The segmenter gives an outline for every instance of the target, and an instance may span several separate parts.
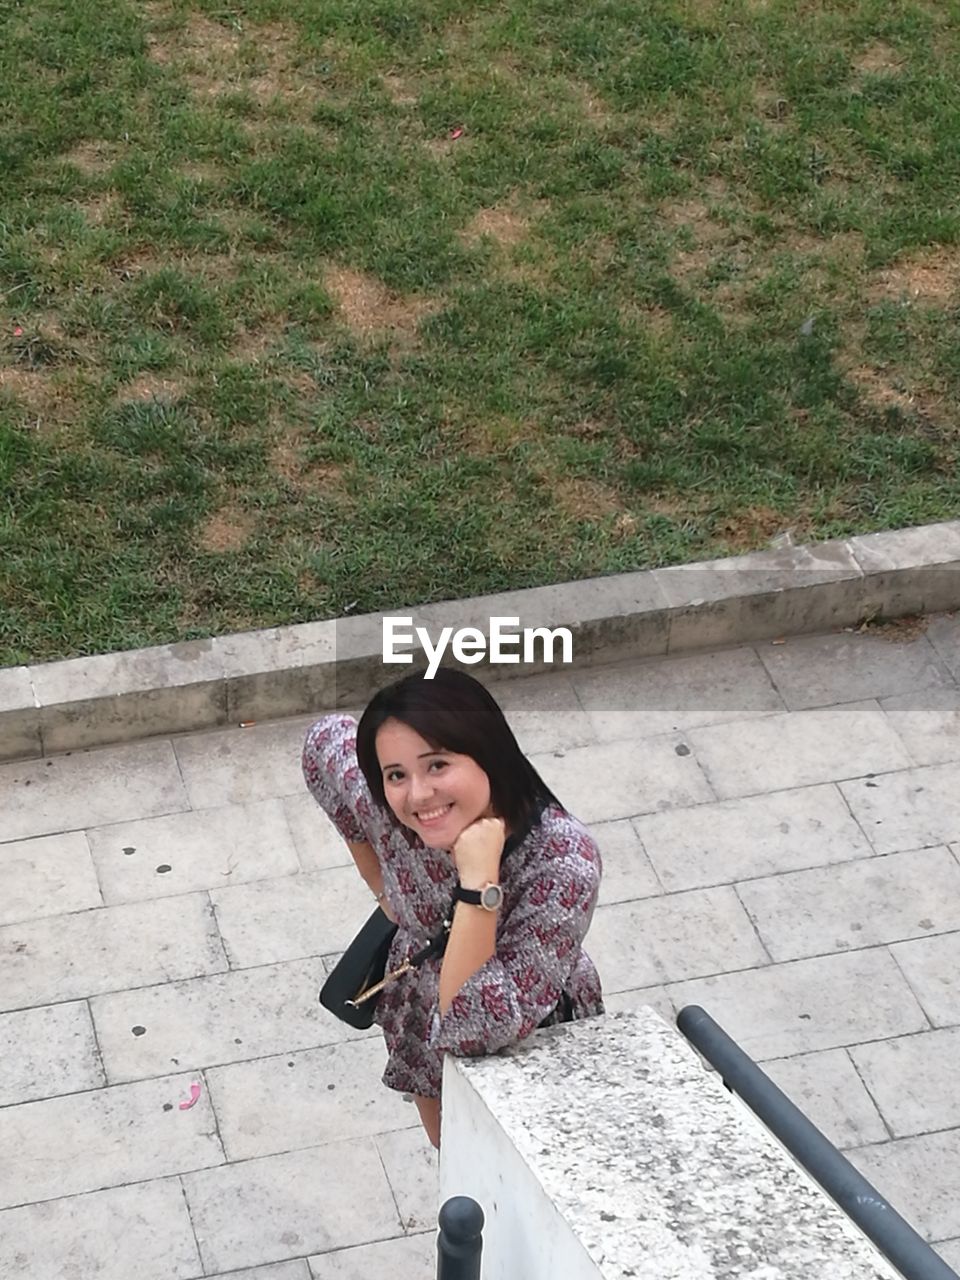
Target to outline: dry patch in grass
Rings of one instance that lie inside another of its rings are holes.
[[[556,504],[563,513],[574,519],[586,521],[597,521],[609,516],[624,517],[623,499],[613,488],[601,482],[581,477],[555,477],[545,476],[545,480],[553,494]]]
[[[298,492],[318,494],[342,487],[343,470],[338,464],[311,462],[305,459],[302,452],[303,442],[298,434],[289,432],[271,448],[269,459],[271,471]]]
[[[572,99],[588,122],[601,129],[615,120],[616,114],[592,85],[585,82],[569,78],[568,83]]]
[[[734,238],[729,229],[713,218],[706,204],[696,199],[661,204],[660,212],[664,225],[678,229],[685,229],[694,242],[691,249],[680,249],[674,254],[673,273],[681,282],[706,269],[720,248],[730,244]]]
[[[0,367],[0,391],[13,396],[30,412],[40,415],[48,413],[58,396],[50,373],[14,367]]]
[[[894,49],[886,43],[878,41],[869,45],[858,55],[854,58],[852,63],[854,70],[863,75],[894,73],[899,72],[903,66],[903,61]]]
[[[392,103],[397,106],[404,107],[414,105],[418,102],[420,96],[409,79],[394,73],[389,73],[382,76],[382,83]]]
[[[63,156],[65,160],[86,175],[91,176],[103,174],[115,163],[120,153],[119,145],[101,139],[96,140],[84,140]]]
[[[157,401],[172,403],[184,395],[184,385],[181,380],[170,378],[162,378],[152,373],[142,373],[118,390],[116,398],[119,404]]]
[[[802,533],[808,522],[802,520],[799,527],[796,519],[789,520],[782,514],[762,505],[748,508],[718,521],[715,527],[715,533],[723,538],[734,551],[744,552],[764,547],[776,536],[788,531],[794,534]]]
[[[228,505],[213,514],[206,523],[199,536],[199,544],[201,549],[208,552],[221,553],[239,550],[244,546],[255,526],[256,521],[254,516],[235,507]]]
[[[302,99],[308,106],[312,98],[309,86],[297,77],[300,43],[296,30],[280,24],[244,25],[230,28],[197,14],[191,14],[183,27],[177,29],[154,31],[148,38],[148,54],[156,62],[182,73],[189,87],[199,96],[214,97],[226,92],[248,92],[261,104],[280,98],[291,105]]]
[[[465,243],[472,244],[485,237],[492,239],[502,246],[508,247],[521,242],[526,238],[529,228],[529,219],[515,207],[502,206],[480,209],[460,235]]]
[[[111,192],[82,201],[76,201],[76,207],[91,226],[102,226],[111,221],[120,209],[120,202],[117,196]]]
[[[893,408],[905,413],[914,410],[917,406],[915,397],[897,389],[887,380],[881,372],[868,366],[859,366],[849,371],[849,376],[870,404],[882,410]]]
[[[365,339],[389,338],[397,347],[408,348],[416,343],[418,327],[422,320],[439,309],[440,304],[437,299],[414,295],[403,295],[392,292],[374,277],[345,267],[332,267],[326,272],[324,280],[325,286],[336,301],[345,323],[356,336]]]
[[[914,301],[935,306],[945,306],[960,300],[960,250],[937,247],[877,273],[867,286],[866,294],[869,302],[874,304],[885,301]]]

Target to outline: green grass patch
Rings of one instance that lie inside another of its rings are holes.
[[[960,506],[960,5],[899,0],[790,4],[783,0],[618,0],[581,11],[555,0],[467,3],[432,0],[101,1],[0,3],[0,663],[31,662],[642,568],[755,549],[786,530],[805,540],[956,517]]]

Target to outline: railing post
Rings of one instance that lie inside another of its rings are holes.
[[[678,1028],[703,1057],[717,1070],[725,1086],[742,1100],[906,1280],[960,1280],[934,1250],[790,1100],[732,1038],[700,1007],[692,1004],[680,1010],[676,1020]]]
[[[484,1216],[481,1206],[470,1197],[456,1196],[446,1201],[439,1210],[438,1260],[437,1280],[480,1280],[480,1270]]]

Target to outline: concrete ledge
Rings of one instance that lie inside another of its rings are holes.
[[[440,1161],[440,1201],[459,1194],[473,1197],[484,1211],[483,1274],[486,1280],[606,1280],[739,1280],[747,1276],[771,1280],[893,1280],[897,1274],[842,1212],[697,1057],[681,1036],[650,1008],[551,1028],[500,1054],[478,1059],[445,1058],[443,1128]]]
[[[567,627],[573,632],[574,666],[708,648],[855,625],[867,618],[939,612],[960,607],[960,520],[807,546],[783,548],[727,559],[617,575],[391,611],[409,617],[435,638],[443,626],[488,628],[491,616],[519,617],[521,627]],[[383,666],[380,613],[0,670],[0,759],[13,759],[362,703],[389,678],[411,668]],[[542,663],[469,668],[480,676],[494,670],[498,679],[544,670]]]

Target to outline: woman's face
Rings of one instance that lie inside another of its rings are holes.
[[[447,751],[437,751],[411,727],[393,718],[383,723],[376,736],[376,751],[382,774],[386,800],[399,821],[412,829],[431,847],[451,849],[464,829],[479,818],[491,814],[491,794],[488,776],[471,756]]]

